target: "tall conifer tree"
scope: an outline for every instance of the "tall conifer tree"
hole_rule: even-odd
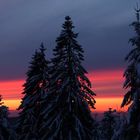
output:
[[[27,78],[25,84],[23,85],[24,87],[24,93],[23,91],[24,96],[18,109],[21,110],[19,118],[17,131],[19,135],[18,139],[21,140],[30,140],[34,139],[35,140],[39,140],[39,132],[38,134],[40,119],[40,112],[42,105],[42,100],[46,94],[49,76],[48,73],[48,61],[46,61],[44,52],[45,50],[43,44],[41,44],[41,46],[40,51],[36,51],[34,55],[30,64],[29,69],[27,73]]]
[[[50,88],[46,98],[46,106],[45,104],[46,110],[41,114],[45,117],[43,119],[44,121],[41,129],[42,135],[41,140],[90,140],[94,137],[92,131],[94,128],[94,121],[90,113],[89,105],[92,108],[94,108],[95,101],[94,98],[95,93],[91,89],[91,84],[89,80],[86,76],[87,72],[80,63],[84,60],[83,55],[83,50],[76,40],[78,34],[73,32],[74,27],[70,17],[68,15],[65,19],[65,22],[62,27],[63,27],[62,31],[60,35],[56,40],[57,45],[53,51],[54,53],[54,57],[52,60],[52,66],[50,71],[51,77],[50,84]]]
[[[124,88],[128,89],[128,91],[125,95],[121,106],[123,107],[127,105],[130,105],[128,110],[128,114],[127,118],[128,122],[127,138],[130,138],[127,140],[132,140],[139,137],[140,140],[140,127],[139,129],[140,123],[140,11],[138,8],[134,10],[136,11],[136,18],[138,19],[131,24],[134,28],[136,36],[132,38],[131,37],[130,41],[133,47],[133,48],[127,56],[125,60],[128,62],[128,66],[124,74],[125,79]]]

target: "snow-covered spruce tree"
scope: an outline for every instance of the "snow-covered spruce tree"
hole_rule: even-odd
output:
[[[41,140],[94,140],[93,135],[94,121],[90,113],[89,106],[94,108],[95,101],[93,97],[95,94],[91,89],[91,84],[86,75],[87,71],[83,67],[80,62],[83,61],[83,50],[76,40],[78,34],[75,34],[73,31],[74,26],[73,25],[70,17],[67,16],[63,25],[63,29],[60,35],[56,40],[57,45],[54,50],[54,57],[52,60],[52,66],[50,72],[51,76],[50,84],[50,88],[46,98],[46,104],[45,106],[46,110],[42,113],[44,122],[41,129],[40,128],[41,134]]]
[[[36,51],[32,58],[32,60],[30,64],[29,69],[27,73],[27,78],[25,84],[23,85],[24,87],[24,93],[23,91],[24,96],[22,99],[21,104],[18,109],[21,110],[20,115],[19,113],[19,118],[17,126],[18,140],[39,140],[39,133],[38,133],[40,121],[40,112],[42,105],[42,100],[44,97],[47,91],[47,87],[49,79],[48,70],[48,61],[46,61],[44,52],[45,50],[43,44],[41,44],[41,46],[40,51]]]
[[[116,122],[115,117],[116,115],[115,114],[116,110],[112,110],[112,108],[109,108],[109,110],[104,112],[104,114],[103,118],[100,123],[100,129],[99,127],[100,131],[99,129],[100,133],[100,139],[103,140],[111,140],[112,137],[114,132]]]
[[[126,132],[126,136],[128,140],[140,139],[140,68],[139,70],[140,62],[140,15],[139,13],[140,11],[137,7],[136,12],[136,14],[137,20],[131,24],[134,28],[136,35],[136,36],[130,39],[130,41],[132,44],[133,48],[127,56],[126,59],[127,63],[128,61],[128,66],[124,74],[125,79],[124,88],[128,89],[128,91],[125,95],[121,106],[123,107],[127,105],[130,105],[128,110],[128,114],[127,118],[128,128]]]

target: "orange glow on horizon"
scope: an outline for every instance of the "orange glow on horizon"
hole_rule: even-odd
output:
[[[126,111],[127,108],[126,107],[121,109],[120,107],[122,100],[122,98],[120,97],[112,98],[114,97],[111,97],[107,98],[96,98],[96,102],[95,107],[96,109],[91,111],[95,112],[93,111],[102,112],[104,111],[109,109],[107,108],[111,108],[121,111],[119,110],[124,111]],[[9,100],[4,100],[4,105],[8,106],[9,108],[9,110],[15,110],[19,107],[21,100],[19,99],[13,99],[15,100],[11,99],[12,100],[7,99]]]
[[[97,109],[93,111],[102,112],[108,110],[109,108],[116,109],[118,111],[126,111],[127,109],[127,107],[122,108],[120,107],[122,102],[122,98],[120,97],[115,97],[117,98],[111,97],[107,97],[109,98],[96,98],[96,102],[95,107]]]
[[[8,106],[9,108],[9,110],[15,110],[19,107],[21,100],[19,99],[6,99],[8,100],[4,100],[4,105]]]
[[[97,103],[96,102],[95,108],[96,106],[96,111],[102,111],[106,110],[110,107],[117,109],[120,109],[120,105],[122,101],[122,98],[125,92],[126,92],[122,87],[124,81],[123,76],[123,70],[119,69],[120,70],[111,70],[97,71],[93,71],[89,72],[88,76],[92,84],[92,87],[93,91],[98,95],[94,97]],[[22,85],[23,85],[25,81],[23,80],[14,80],[12,81],[0,81],[0,93],[2,96],[4,100],[5,105],[7,105],[8,106],[10,110],[15,110],[19,106],[21,98],[24,96],[21,94],[23,89]]]

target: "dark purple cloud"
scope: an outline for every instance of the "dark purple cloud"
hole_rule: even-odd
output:
[[[33,53],[39,46],[42,41],[44,42],[48,50],[47,55],[48,58],[52,57],[52,49],[55,45],[55,38],[59,35],[64,18],[66,15],[70,15],[72,17],[75,27],[76,25],[75,31],[79,32],[79,36],[78,40],[83,47],[85,51],[85,60],[84,65],[89,69],[96,69],[117,68],[124,67],[124,58],[127,53],[129,49],[128,40],[133,34],[132,29],[128,26],[135,18],[133,7],[134,7],[136,1],[128,0],[104,0],[106,1],[100,0],[48,0],[16,0],[12,1],[8,0],[0,0],[0,79],[12,79],[23,78],[27,70],[28,64]]]

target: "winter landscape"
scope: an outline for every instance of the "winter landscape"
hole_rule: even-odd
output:
[[[29,1],[23,0],[16,0],[14,1],[0,1],[0,56],[1,56],[0,63],[1,68],[0,77],[0,140],[140,140],[140,1],[135,1],[127,0],[121,1],[109,0],[105,1],[97,0],[79,0],[75,1],[61,0],[43,1],[33,0]]]

